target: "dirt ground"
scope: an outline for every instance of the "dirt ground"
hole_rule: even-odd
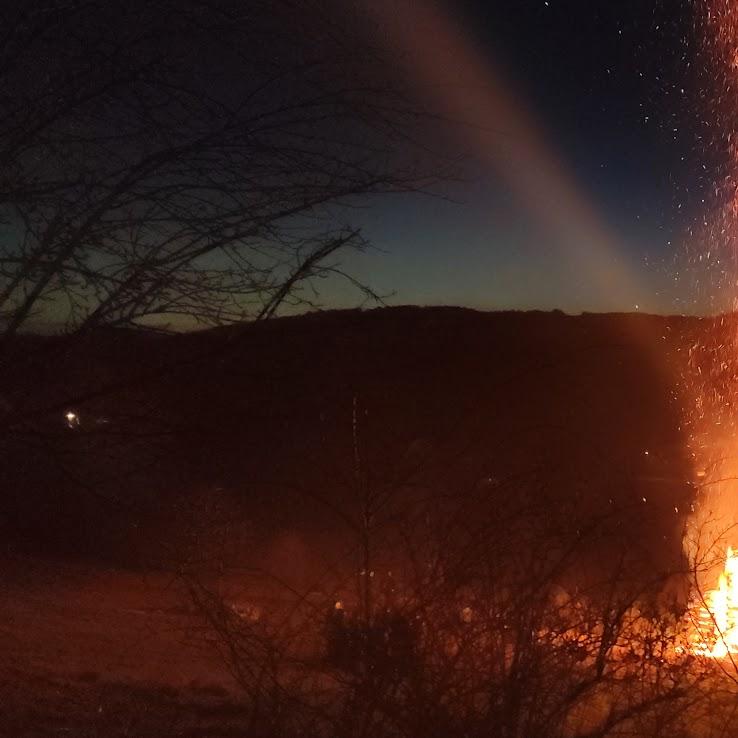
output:
[[[241,734],[245,714],[238,701],[236,688],[202,633],[199,622],[173,577],[161,572],[140,574],[73,563],[5,556],[0,562],[0,736],[220,736]]]

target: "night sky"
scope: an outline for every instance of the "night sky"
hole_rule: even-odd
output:
[[[675,313],[705,312],[710,308],[695,294],[687,254],[699,249],[697,230],[715,205],[709,195],[721,164],[720,153],[709,141],[712,123],[707,112],[711,74],[702,47],[697,3],[686,2],[583,0],[498,0],[447,4],[441,12],[489,74],[501,82],[538,131],[548,153],[566,173],[579,201],[585,203],[612,246],[607,251],[620,278],[592,279],[588,266],[570,250],[571,240],[596,242],[599,238],[553,228],[494,159],[473,146],[463,166],[463,182],[441,188],[454,202],[412,196],[378,202],[355,217],[379,251],[347,259],[354,272],[390,297],[388,303],[455,304],[484,309],[563,309],[569,312],[623,310]],[[519,132],[507,130],[503,115],[499,132],[491,121],[475,121],[470,113],[470,126],[487,126],[491,136],[514,139]],[[341,306],[351,304],[352,294],[334,287],[329,302]],[[462,125],[455,134],[459,150],[465,149],[469,133]],[[598,253],[598,243],[580,243],[581,252]],[[555,210],[557,187],[546,184]]]

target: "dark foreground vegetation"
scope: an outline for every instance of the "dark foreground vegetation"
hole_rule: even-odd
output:
[[[514,736],[719,735],[728,723],[734,675],[732,663],[689,655],[691,633],[685,611],[691,574],[681,546],[685,517],[699,497],[679,411],[688,346],[709,347],[720,325],[693,319],[619,315],[485,314],[455,309],[397,309],[319,314],[179,336],[100,331],[75,340],[20,336],[18,361],[33,356],[3,399],[25,411],[14,434],[16,466],[3,468],[3,717],[6,735],[177,735]]]

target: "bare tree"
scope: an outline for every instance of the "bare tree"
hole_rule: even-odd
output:
[[[366,245],[342,209],[369,194],[414,190],[429,183],[407,150],[419,109],[409,101],[385,53],[350,12],[318,3],[202,1],[182,5],[165,0],[119,4],[73,0],[4,7],[4,37],[0,51],[1,108],[0,123],[0,203],[3,231],[0,259],[0,306],[5,340],[41,322],[66,325],[67,331],[113,326],[212,324],[272,315],[282,302],[310,303],[312,293],[303,289],[318,278],[343,273],[334,257],[339,250]]]
[[[613,519],[627,519],[627,511],[582,512],[575,501],[547,500],[545,488],[529,477],[484,478],[464,489],[458,483],[460,474],[450,474],[450,486],[424,483],[422,472],[431,459],[398,466],[394,482],[372,471],[361,423],[361,403],[354,398],[351,409],[353,492],[346,491],[338,504],[308,490],[297,490],[335,516],[334,537],[346,543],[313,582],[297,586],[282,579],[280,571],[237,570],[245,589],[242,603],[230,602],[195,572],[183,570],[183,580],[231,674],[242,689],[254,732],[356,736],[498,736],[502,738],[719,735],[728,724],[735,683],[726,677],[725,666],[695,648],[695,629],[681,602],[669,595],[665,573],[646,570],[626,539],[613,532]],[[263,599],[263,580],[271,579],[278,596]],[[436,464],[456,466],[448,455]],[[593,543],[601,559],[592,566]],[[279,727],[269,721],[279,715]]]
[[[601,535],[606,520],[592,519],[587,530],[567,528],[568,510],[556,521],[524,493],[485,509],[467,494],[419,505],[384,531],[370,584],[363,578],[357,592],[334,605],[330,593],[319,607],[305,593],[284,591],[280,608],[255,615],[236,611],[195,578],[185,577],[190,593],[214,633],[224,661],[243,691],[256,730],[275,730],[272,717],[280,716],[279,735],[321,734],[352,736],[466,735],[535,738],[542,736],[698,736],[712,707],[730,702],[733,687],[714,660],[691,653],[692,625],[679,608],[661,598],[663,579],[634,577],[626,556],[614,560],[606,575],[593,578],[583,570],[581,555],[589,537]],[[395,588],[391,594],[383,589],[390,560]],[[726,727],[711,719],[716,734]]]
[[[71,357],[80,345],[97,355],[101,328],[178,330],[273,317],[281,307],[303,308],[320,304],[320,289],[331,279],[348,280],[361,300],[381,297],[341,267],[341,254],[369,246],[351,216],[373,196],[424,190],[440,175],[438,157],[430,165],[419,121],[431,119],[410,96],[380,32],[365,21],[360,9],[316,2],[209,0],[111,3],[100,0],[46,0],[31,4],[5,4],[0,11],[0,310],[0,455],[21,461],[4,465],[3,487],[9,490],[0,519],[12,528],[24,520],[78,515],[72,498],[82,491],[86,506],[115,498],[124,505],[126,478],[142,490],[181,430],[157,403],[155,388],[185,363],[213,364],[212,345],[175,355],[150,343],[140,359],[90,373]],[[83,420],[71,433],[63,417],[71,409]],[[46,341],[21,335],[38,331],[62,334]],[[67,500],[64,510],[54,501],[46,514],[48,498]],[[230,350],[226,341],[215,352]]]

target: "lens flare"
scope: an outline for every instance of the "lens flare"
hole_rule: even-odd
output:
[[[387,32],[393,45],[398,48],[414,87],[429,100],[432,108],[459,122],[467,145],[471,147],[473,155],[504,179],[521,204],[558,245],[560,259],[572,269],[572,290],[576,289],[576,279],[585,280],[601,294],[617,296],[617,303],[635,310],[650,293],[628,264],[627,250],[614,229],[608,224],[551,143],[520,95],[505,81],[490,59],[490,50],[478,51],[453,14],[429,0],[419,2],[379,0],[365,6]]]

